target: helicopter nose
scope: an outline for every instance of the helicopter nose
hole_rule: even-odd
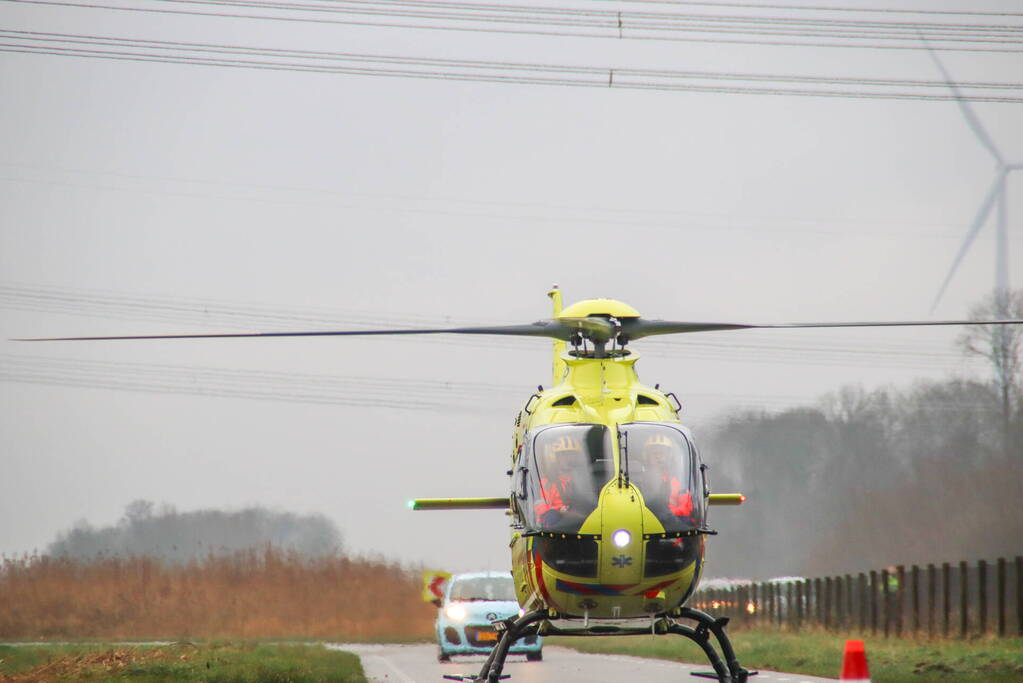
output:
[[[643,529],[642,525],[643,507],[632,487],[612,487],[606,490],[602,505],[602,538],[600,554],[600,583],[615,585],[619,584],[638,583],[642,578],[642,568]]]

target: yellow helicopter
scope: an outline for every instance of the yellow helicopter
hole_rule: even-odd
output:
[[[553,318],[530,324],[454,328],[79,337],[28,339],[21,341],[67,341],[196,338],[458,334],[534,336],[553,339],[553,383],[549,389],[537,388],[517,416],[510,461],[510,495],[490,498],[427,498],[409,501],[413,510],[500,509],[510,514],[512,570],[521,616],[493,623],[500,637],[476,675],[445,675],[445,679],[495,682],[508,676],[501,674],[510,646],[528,635],[599,635],[676,634],[694,641],[706,655],[714,671],[693,674],[726,683],[745,683],[752,672],[740,666],[725,630],[728,620],[685,606],[699,583],[705,555],[705,536],[716,533],[706,525],[709,506],[741,504],[746,498],[738,493],[712,493],[693,435],[679,420],[680,403],[674,395],[640,383],[635,367],[639,355],[626,346],[633,341],[653,335],[761,328],[820,328],[999,324],[1022,324],[1023,320],[973,320],[756,324],[683,322],[643,319],[633,307],[612,299],[588,299],[563,308],[561,291],[555,286],[547,293],[553,304]]]

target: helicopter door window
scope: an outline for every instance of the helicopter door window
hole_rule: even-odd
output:
[[[670,425],[654,423],[635,423],[621,426],[627,437],[630,481],[639,488],[646,505],[662,524],[667,532],[685,531],[701,527],[703,520],[703,486],[695,463],[696,459],[695,450],[687,436],[680,430]]]
[[[521,504],[529,527],[539,530],[576,533],[586,519],[596,508],[600,491],[613,474],[610,438],[607,428],[602,425],[558,425],[538,431],[531,441],[528,464],[530,468],[526,489],[526,500]]]

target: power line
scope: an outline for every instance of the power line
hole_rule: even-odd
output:
[[[1019,45],[1019,25],[961,25],[937,23],[809,19],[782,17],[599,11],[447,2],[361,2],[357,0],[339,0],[329,5],[251,0],[244,2],[217,0],[158,0],[176,4],[244,7],[273,12],[307,12],[317,16],[248,14],[129,6],[55,0],[4,0],[8,2],[116,11],[361,26],[372,28],[398,28],[497,33],[540,36],[749,44],[766,46],[924,50],[920,37],[926,38],[935,50],[1014,53],[1023,49],[1007,47],[979,47],[983,45]],[[405,19],[400,22],[324,18],[324,13]],[[721,36],[756,36],[740,40]],[[507,28],[515,24],[527,25],[525,29]],[[556,30],[541,30],[543,26],[560,27]],[[714,34],[714,38],[702,38],[698,34]],[[822,38],[840,42],[812,42]]]
[[[923,230],[894,232],[889,229],[865,230],[861,221],[843,221],[826,218],[804,218],[773,216],[745,216],[743,220],[784,222],[768,226],[737,222],[729,215],[702,214],[644,209],[621,209],[605,207],[579,207],[538,203],[474,200],[424,196],[420,197],[348,194],[316,189],[164,178],[95,171],[71,171],[96,175],[192,184],[198,183],[252,189],[260,188],[307,194],[323,194],[374,200],[397,199],[421,202],[517,209],[545,208],[550,211],[534,214],[485,212],[398,205],[392,202],[379,206],[348,204],[317,204],[301,200],[269,197],[265,194],[247,197],[218,195],[162,189],[120,187],[96,183],[0,176],[0,182],[18,183],[111,192],[148,193],[167,196],[264,203],[275,205],[323,206],[345,210],[424,215],[504,221],[516,221],[530,228],[544,230],[549,223],[565,224],[578,223],[591,228],[637,228],[675,233],[692,230],[720,232],[785,233],[840,237],[845,238],[852,234],[847,230],[823,229],[820,224],[833,223],[855,225],[855,236],[891,239],[902,239],[910,235],[918,239],[960,240],[960,233]],[[947,228],[948,224],[878,221],[866,221],[873,225],[907,226],[938,226]],[[613,215],[662,216],[660,221],[614,218]],[[551,210],[596,212],[596,215],[552,215]],[[728,223],[714,223],[720,218],[728,218]],[[982,236],[977,239],[991,240],[991,236]]]
[[[0,43],[0,51],[7,52],[97,58],[126,61],[153,62],[283,71],[416,78],[529,85],[544,85],[717,93],[937,101],[964,99],[983,102],[1023,103],[1023,97],[979,94],[957,96],[943,91],[948,87],[943,81],[833,77],[642,69],[621,69],[532,63],[445,59],[305,50],[287,50],[222,44],[147,40],[85,35],[3,30],[0,37],[12,42]],[[960,85],[966,88],[1020,89],[1021,83],[972,83]],[[766,83],[768,87],[730,84],[733,82]],[[868,86],[878,90],[848,90],[848,86]],[[890,88],[913,88],[917,90],[894,91]]]
[[[405,378],[376,378],[335,375],[316,375],[203,367],[87,360],[71,358],[24,356],[0,353],[0,381],[41,385],[139,392],[143,393],[269,400],[281,402],[411,410],[444,411],[452,408],[474,412],[517,409],[528,390],[519,387],[471,382],[416,380]],[[790,407],[808,402],[806,398],[798,396],[698,393],[685,394],[687,399],[726,399],[745,407]]]
[[[975,16],[1009,17],[1023,17],[1023,13],[968,10],[946,10],[901,8],[795,5],[757,3],[725,2],[706,0],[609,0],[621,3],[686,6],[740,8],[745,9],[764,9],[794,11],[895,14]]]
[[[848,236],[852,227],[857,237],[865,236],[903,237],[909,233],[894,234],[892,228],[910,225],[925,228],[911,233],[914,238],[961,239],[960,224],[879,220],[843,220],[825,216],[812,217],[717,214],[629,207],[621,208],[606,206],[577,206],[552,203],[419,195],[340,192],[331,189],[138,174],[96,169],[58,167],[0,160],[0,166],[41,171],[83,175],[91,177],[102,176],[138,181],[221,187],[259,192],[257,200],[285,204],[303,203],[286,200],[275,201],[266,197],[267,191],[338,197],[385,202],[384,207],[344,204],[338,208],[438,215],[460,217],[522,220],[534,222],[583,223],[590,226],[599,225],[678,230],[695,229],[759,232],[786,232],[806,234]],[[476,207],[497,207],[503,209],[543,210],[539,213],[517,215],[400,207],[395,205],[397,201]],[[98,189],[130,192],[151,190],[17,177],[0,177],[0,181],[55,185],[63,187]],[[197,193],[161,190],[151,192],[167,195],[208,198],[226,198]],[[662,222],[641,221],[614,217],[637,216],[658,217]],[[828,223],[846,226],[837,230],[823,230],[819,226]],[[748,222],[761,221],[778,223],[767,228]],[[563,211],[583,214],[552,216],[551,211]],[[932,228],[954,228],[955,232],[936,233]],[[864,230],[864,223],[874,226],[888,226],[882,229]],[[225,197],[231,199],[250,201],[253,197]],[[718,219],[726,219],[727,223],[713,224]],[[978,239],[992,239],[981,235]]]

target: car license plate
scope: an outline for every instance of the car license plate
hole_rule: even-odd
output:
[[[481,641],[495,641],[498,639],[498,635],[496,631],[482,631],[478,633],[478,639]]]

